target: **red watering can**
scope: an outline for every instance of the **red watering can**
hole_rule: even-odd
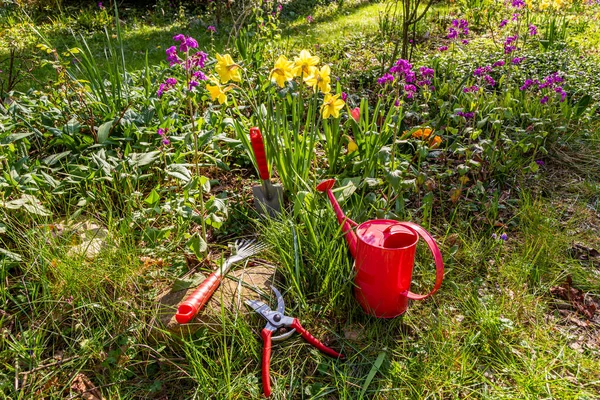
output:
[[[345,216],[331,190],[336,180],[331,179],[321,182],[317,187],[318,192],[326,192],[342,227],[352,255],[355,260],[355,296],[364,310],[368,313],[380,318],[391,318],[401,315],[407,310],[408,300],[423,300],[436,292],[442,284],[444,269],[442,255],[433,237],[423,228],[417,224],[384,219],[367,221],[359,225]],[[433,290],[427,294],[423,295],[412,293],[410,287],[415,258],[416,246],[420,236],[424,240],[433,254],[436,266],[436,278]]]

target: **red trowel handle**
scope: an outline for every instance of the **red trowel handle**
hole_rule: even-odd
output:
[[[201,283],[197,289],[180,304],[176,315],[176,319],[179,324],[184,324],[190,322],[206,304],[221,282],[223,278],[223,276],[214,271],[210,276]]]
[[[259,171],[260,178],[263,180],[268,180],[270,176],[267,162],[265,149],[262,135],[258,127],[251,127],[250,130],[250,137],[252,146],[257,163]]]

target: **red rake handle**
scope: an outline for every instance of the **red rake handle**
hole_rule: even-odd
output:
[[[272,332],[266,328],[261,331],[261,336],[263,340],[262,367],[262,374],[263,392],[265,397],[269,397],[271,393],[270,378],[270,363],[272,343]]]
[[[176,319],[179,324],[184,324],[190,322],[206,304],[221,282],[223,278],[219,273],[213,272],[210,276],[201,283],[197,289],[180,304],[176,315]]]
[[[311,344],[324,353],[332,357],[344,359],[346,357],[341,354],[326,346],[321,342],[313,336],[306,330],[302,326],[297,318],[295,318],[290,326],[293,328],[306,340]]]
[[[263,138],[259,128],[253,126],[250,130],[250,137],[252,146],[257,163],[259,171],[260,178],[263,180],[269,180],[270,176],[267,162],[266,155]]]

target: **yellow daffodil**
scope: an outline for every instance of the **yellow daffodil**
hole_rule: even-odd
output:
[[[333,95],[329,93],[325,95],[325,97],[321,109],[322,117],[327,120],[331,116],[338,119],[340,110],[345,106],[345,102],[339,98],[340,94]]]
[[[221,56],[220,54],[216,54],[217,62],[215,70],[219,75],[221,83],[226,83],[231,80],[235,82],[241,82],[241,67],[233,61],[232,57],[228,54]]]
[[[302,50],[299,55],[299,57],[295,57],[294,62],[293,70],[294,76],[299,76],[303,78],[307,77],[313,74],[319,61],[319,56],[312,56],[308,50]]]
[[[315,93],[318,87],[322,92],[326,94],[331,91],[330,82],[330,68],[328,65],[324,65],[320,70],[315,68],[310,76],[304,78],[305,83],[314,89]]]
[[[350,140],[350,142],[348,144],[348,154],[350,154],[358,150],[358,147],[356,143],[352,140]]]
[[[223,89],[219,84],[215,82],[215,85],[206,84],[206,88],[210,95],[212,100],[218,100],[219,104],[227,103],[226,88],[224,91]]]
[[[285,82],[290,80],[294,77],[292,70],[293,62],[289,61],[285,56],[281,55],[275,63],[275,65],[270,74],[270,79],[275,82],[276,82],[279,87],[285,87]]]

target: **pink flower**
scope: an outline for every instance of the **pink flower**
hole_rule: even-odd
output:
[[[360,120],[360,108],[358,107],[355,108],[351,110],[351,115],[354,120],[358,123]]]
[[[314,21],[313,17],[309,15],[308,17],[307,15],[307,22],[310,23],[314,22]]]
[[[343,92],[341,94],[341,98],[345,103],[347,99],[347,93]]]
[[[216,27],[211,25],[212,26],[208,26],[207,30],[211,32],[212,33],[216,33]]]
[[[443,52],[448,50],[448,46],[442,46],[438,48],[438,51]]]

